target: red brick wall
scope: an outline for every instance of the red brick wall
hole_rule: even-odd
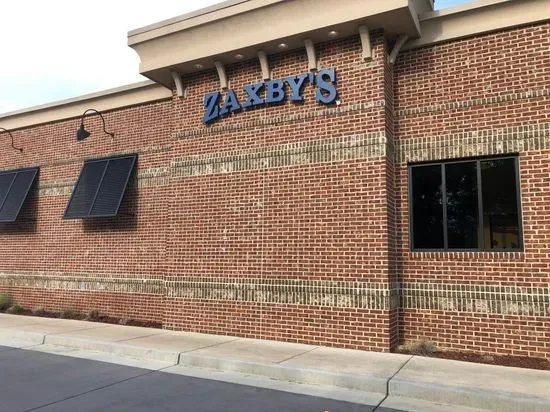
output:
[[[101,134],[98,117],[90,116],[86,123],[95,134],[81,145],[74,138],[79,118],[15,131],[16,142],[26,148],[23,154],[0,149],[0,170],[40,164],[39,192],[30,199],[19,223],[0,225],[0,290],[11,290],[17,302],[30,307],[96,309],[109,315],[164,322],[166,328],[383,351],[388,351],[404,341],[427,339],[448,348],[549,357],[550,341],[548,309],[549,268],[550,204],[545,196],[550,178],[549,93],[548,23],[400,53],[394,68],[387,61],[388,48],[381,32],[372,32],[373,61],[363,62],[358,36],[316,45],[320,68],[336,68],[340,105],[325,107],[315,103],[313,86],[305,85],[303,104],[287,103],[235,114],[206,126],[202,124],[204,94],[219,89],[215,70],[184,77],[188,97],[106,112],[107,127],[117,132],[114,142]],[[407,166],[410,162],[519,152],[525,251],[512,253],[411,252],[409,248]],[[62,215],[84,159],[138,151],[138,173],[122,206],[123,215],[112,219],[64,221]],[[305,51],[293,51],[269,57],[274,79],[308,72]],[[242,99],[242,85],[262,81],[258,62],[246,61],[226,68],[232,87]]]
[[[37,126],[13,133],[17,144],[25,149],[23,154],[4,148],[0,152],[1,170],[40,165],[38,184],[24,208],[18,222],[0,224],[0,273],[11,276],[16,282],[2,278],[0,289],[11,290],[16,301],[26,307],[62,310],[72,308],[86,310],[95,309],[110,315],[161,321],[163,315],[162,294],[147,293],[147,288],[136,281],[153,277],[163,278],[165,271],[165,242],[167,223],[162,213],[167,211],[168,194],[166,187],[130,188],[123,202],[120,217],[94,220],[63,220],[64,211],[70,197],[70,193],[85,159],[103,157],[116,153],[139,152],[138,170],[163,166],[171,159],[170,148],[157,149],[167,144],[171,128],[173,107],[169,101],[118,110],[104,114],[108,128],[117,132],[114,140],[100,132],[101,126],[98,116],[87,117],[86,126],[93,134],[89,139],[79,144],[75,137],[79,124],[79,119]],[[143,292],[135,294],[128,291]]]
[[[436,310],[438,305],[434,304],[433,309],[406,307],[402,310],[401,327],[404,341],[427,339],[448,348],[510,354],[548,357],[550,353],[550,306],[547,299],[542,306],[547,316],[518,315],[485,311],[486,296],[474,296],[478,286],[507,286],[515,288],[548,288],[550,280],[550,198],[546,195],[550,178],[550,151],[536,149],[545,147],[549,135],[525,138],[521,129],[501,130],[513,126],[546,126],[550,121],[550,98],[547,92],[550,79],[550,57],[547,52],[550,35],[550,24],[537,25],[401,53],[395,69],[396,134],[399,141],[427,141],[423,153],[415,153],[415,160],[428,160],[513,153],[519,153],[524,251],[516,253],[491,253],[453,252],[427,253],[410,251],[407,175],[407,164],[402,160],[396,169],[397,193],[397,246],[399,272],[403,283],[429,283],[433,285],[459,285],[474,293],[472,299],[479,299],[475,311]],[[513,301],[529,306],[530,297],[514,290],[507,297],[505,292],[488,299]],[[442,144],[433,137],[455,135]],[[491,137],[484,143],[479,143],[483,135]],[[438,296],[444,299],[449,295],[442,293]],[[422,113],[412,109],[427,109]]]
[[[202,279],[215,278],[230,283],[236,278],[248,277],[269,284],[245,301],[230,302],[226,296],[197,300],[180,298],[167,300],[166,324],[169,328],[388,351],[390,342],[388,310],[361,310],[349,303],[343,308],[331,308],[324,304],[317,305],[273,303],[273,296],[280,296],[280,285],[285,279],[328,282],[357,281],[388,283],[388,214],[385,201],[387,190],[385,155],[366,159],[326,162],[306,162],[277,168],[272,165],[246,167],[240,172],[196,175],[175,182],[169,225],[173,233],[168,243],[168,278],[175,280],[196,276]],[[218,89],[217,77],[210,73],[183,78],[189,88],[187,99],[176,101],[176,130],[187,134],[175,141],[174,154],[175,158],[229,152],[239,155],[245,150],[259,150],[324,139],[345,138],[367,132],[384,132],[386,127],[384,106],[346,113],[287,121],[284,116],[303,115],[324,109],[315,102],[313,86],[304,87],[304,104],[288,103],[237,114],[207,126],[201,125],[203,94]],[[374,61],[362,63],[359,39],[354,38],[317,45],[321,68],[336,68],[341,108],[364,102],[376,102],[385,99],[385,63],[386,50],[383,37],[374,36]],[[270,57],[273,79],[307,72],[307,59],[303,50]],[[261,71],[257,62],[246,62],[227,68],[231,86],[241,98],[243,85],[260,81]],[[249,122],[280,117],[280,121],[270,125],[250,125]],[[291,293],[304,294],[309,292],[290,287]]]

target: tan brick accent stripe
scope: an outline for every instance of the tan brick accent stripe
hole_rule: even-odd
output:
[[[81,273],[75,274],[18,274],[0,273],[0,285],[10,287],[18,287],[35,288],[52,290],[85,291],[94,291],[120,293],[132,293],[165,294],[165,285],[164,280],[152,277],[128,276],[122,277],[118,277],[101,274],[85,274]]]
[[[516,153],[537,150],[550,150],[550,123],[535,124],[493,129],[489,129],[438,136],[401,140],[396,141],[397,164],[405,163],[469,157]]]
[[[174,160],[172,164],[173,172],[173,177],[178,178],[189,176],[194,176],[264,169],[311,164],[385,156],[388,140],[385,132],[377,132],[373,133],[362,134],[316,141],[307,141],[287,144],[275,147],[261,148],[201,155]]]
[[[184,177],[269,169],[274,168],[379,157],[395,152],[397,164],[446,159],[516,153],[534,150],[550,150],[550,123],[541,123],[496,129],[490,129],[445,135],[395,141],[395,151],[392,144],[393,140],[384,131],[313,141],[306,141],[265,148],[257,148],[235,151],[197,155],[173,160],[170,166],[140,170],[137,179],[137,188],[168,186],[172,179],[179,179]],[[51,182],[40,183],[40,196],[69,195],[76,181],[63,180]]]
[[[166,281],[155,276],[90,274],[80,273],[64,274],[0,273],[0,286],[55,290],[153,294],[191,300],[231,301],[363,309],[386,310],[399,308],[508,315],[550,316],[550,287],[533,287],[492,285],[425,283],[389,284],[383,283],[285,279],[198,277],[186,277]]]
[[[38,196],[57,196],[70,195],[77,180],[58,180],[60,181],[46,182],[45,183],[39,182]]]
[[[171,180],[170,175],[170,168],[166,167],[159,168],[151,168],[138,171],[137,178],[137,188],[146,188],[168,186]],[[62,180],[49,182],[39,183],[39,196],[67,196],[71,194],[76,183],[76,179],[74,180]],[[135,188],[136,186],[136,182],[131,180],[128,187]]]
[[[53,166],[60,166],[73,164],[77,163],[81,163],[87,160],[92,160],[102,158],[127,155],[136,153],[139,155],[149,153],[159,153],[166,152],[172,150],[172,144],[167,144],[169,145],[153,146],[147,147],[136,150],[128,150],[122,151],[110,152],[104,155],[91,157],[77,157],[67,158],[50,162],[46,162],[32,166],[48,167]]]
[[[179,131],[172,134],[173,139],[181,139],[206,135],[231,132],[242,130],[247,130],[256,127],[262,127],[287,123],[297,122],[327,116],[335,116],[355,112],[365,111],[385,107],[385,100],[378,100],[373,101],[328,108],[320,110],[304,112],[294,114],[275,117],[265,117],[241,123],[226,124],[217,126],[205,127],[191,130]]]
[[[414,283],[401,285],[401,307],[405,309],[419,309],[507,315],[550,316],[550,287],[524,287],[495,285],[497,286],[461,284]]]
[[[390,308],[390,288],[395,289],[397,285],[389,288],[386,283],[354,282],[346,282],[315,280],[240,278],[198,278],[187,278],[167,282],[167,293],[169,298],[179,298],[205,300],[240,301],[317,306],[326,306],[331,307],[386,310]]]
[[[495,104],[520,100],[550,96],[550,89],[546,88],[541,89],[531,90],[520,92],[508,93],[487,97],[457,101],[435,103],[434,105],[411,107],[397,110],[396,115],[400,117],[419,115],[428,113],[432,113],[450,110],[465,109],[477,106],[483,106],[491,104]]]
[[[162,167],[158,168],[154,168],[139,170],[137,174],[137,188],[146,188],[168,186],[171,181],[171,171],[169,167]],[[133,186],[135,187],[135,182],[133,182]]]

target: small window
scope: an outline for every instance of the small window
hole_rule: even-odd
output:
[[[433,164],[410,166],[411,241],[413,250],[518,250],[522,248],[518,172],[517,158],[501,158],[448,162]]]

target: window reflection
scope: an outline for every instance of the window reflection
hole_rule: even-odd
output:
[[[515,168],[515,159],[494,159],[481,162],[481,171],[483,202],[483,228],[484,248],[489,249],[517,249],[521,247],[520,240],[519,217],[517,202],[517,186]]]
[[[467,161],[457,161],[411,167],[411,197],[412,245],[413,249],[451,249],[516,250],[522,248],[519,205],[519,193],[517,177],[517,158],[496,158]]]
[[[478,248],[478,201],[477,178],[477,168],[476,162],[462,162],[460,163],[453,163],[445,165],[446,175],[447,213],[447,222],[448,244],[449,248]]]
[[[412,182],[414,219],[413,222],[414,244],[415,248],[431,249],[444,248],[443,229],[442,186],[441,165],[428,166],[416,167],[412,169]]]

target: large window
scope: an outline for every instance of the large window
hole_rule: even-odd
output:
[[[410,166],[410,193],[412,250],[517,250],[522,248],[521,224],[518,177],[518,163],[516,157],[503,157],[499,158],[445,162]]]

